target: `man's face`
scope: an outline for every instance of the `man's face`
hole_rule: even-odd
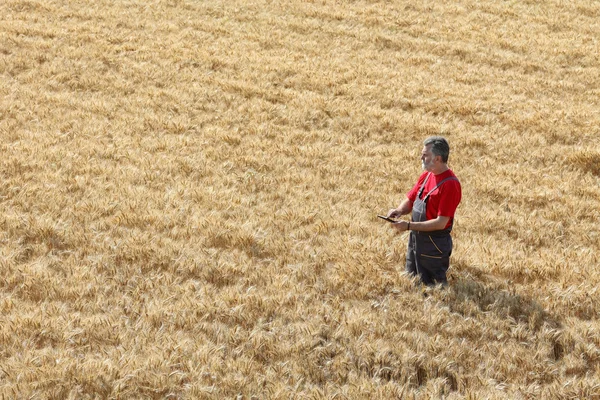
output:
[[[431,150],[432,145],[428,145],[423,148],[421,156],[422,166],[423,170],[431,172],[434,166],[435,158],[434,154]]]

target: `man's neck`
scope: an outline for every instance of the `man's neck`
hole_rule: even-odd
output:
[[[431,172],[435,175],[439,175],[449,170],[448,164],[444,163],[437,166],[435,166],[432,170]]]

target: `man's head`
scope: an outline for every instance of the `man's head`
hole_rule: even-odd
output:
[[[440,136],[434,136],[427,138],[424,142],[425,147],[431,145],[431,149],[432,153],[436,156],[441,156],[442,162],[447,163],[449,155],[450,149],[449,145],[446,139]]]
[[[444,169],[445,165],[448,161],[449,153],[450,149],[447,141],[445,138],[438,136],[432,136],[425,140],[421,158],[423,167],[424,170],[431,171],[437,170],[441,168]]]

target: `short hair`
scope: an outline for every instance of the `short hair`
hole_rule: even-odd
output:
[[[427,138],[424,142],[424,146],[432,145],[431,150],[434,156],[441,156],[444,163],[447,163],[449,158],[450,148],[448,143],[446,139],[440,136],[434,136]]]

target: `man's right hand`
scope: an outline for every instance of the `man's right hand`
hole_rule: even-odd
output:
[[[395,219],[400,217],[411,213],[413,204],[408,198],[405,198],[397,208],[389,210],[387,217]]]
[[[402,216],[401,210],[397,209],[390,209],[387,215],[388,218],[394,218],[392,219],[398,218]]]

